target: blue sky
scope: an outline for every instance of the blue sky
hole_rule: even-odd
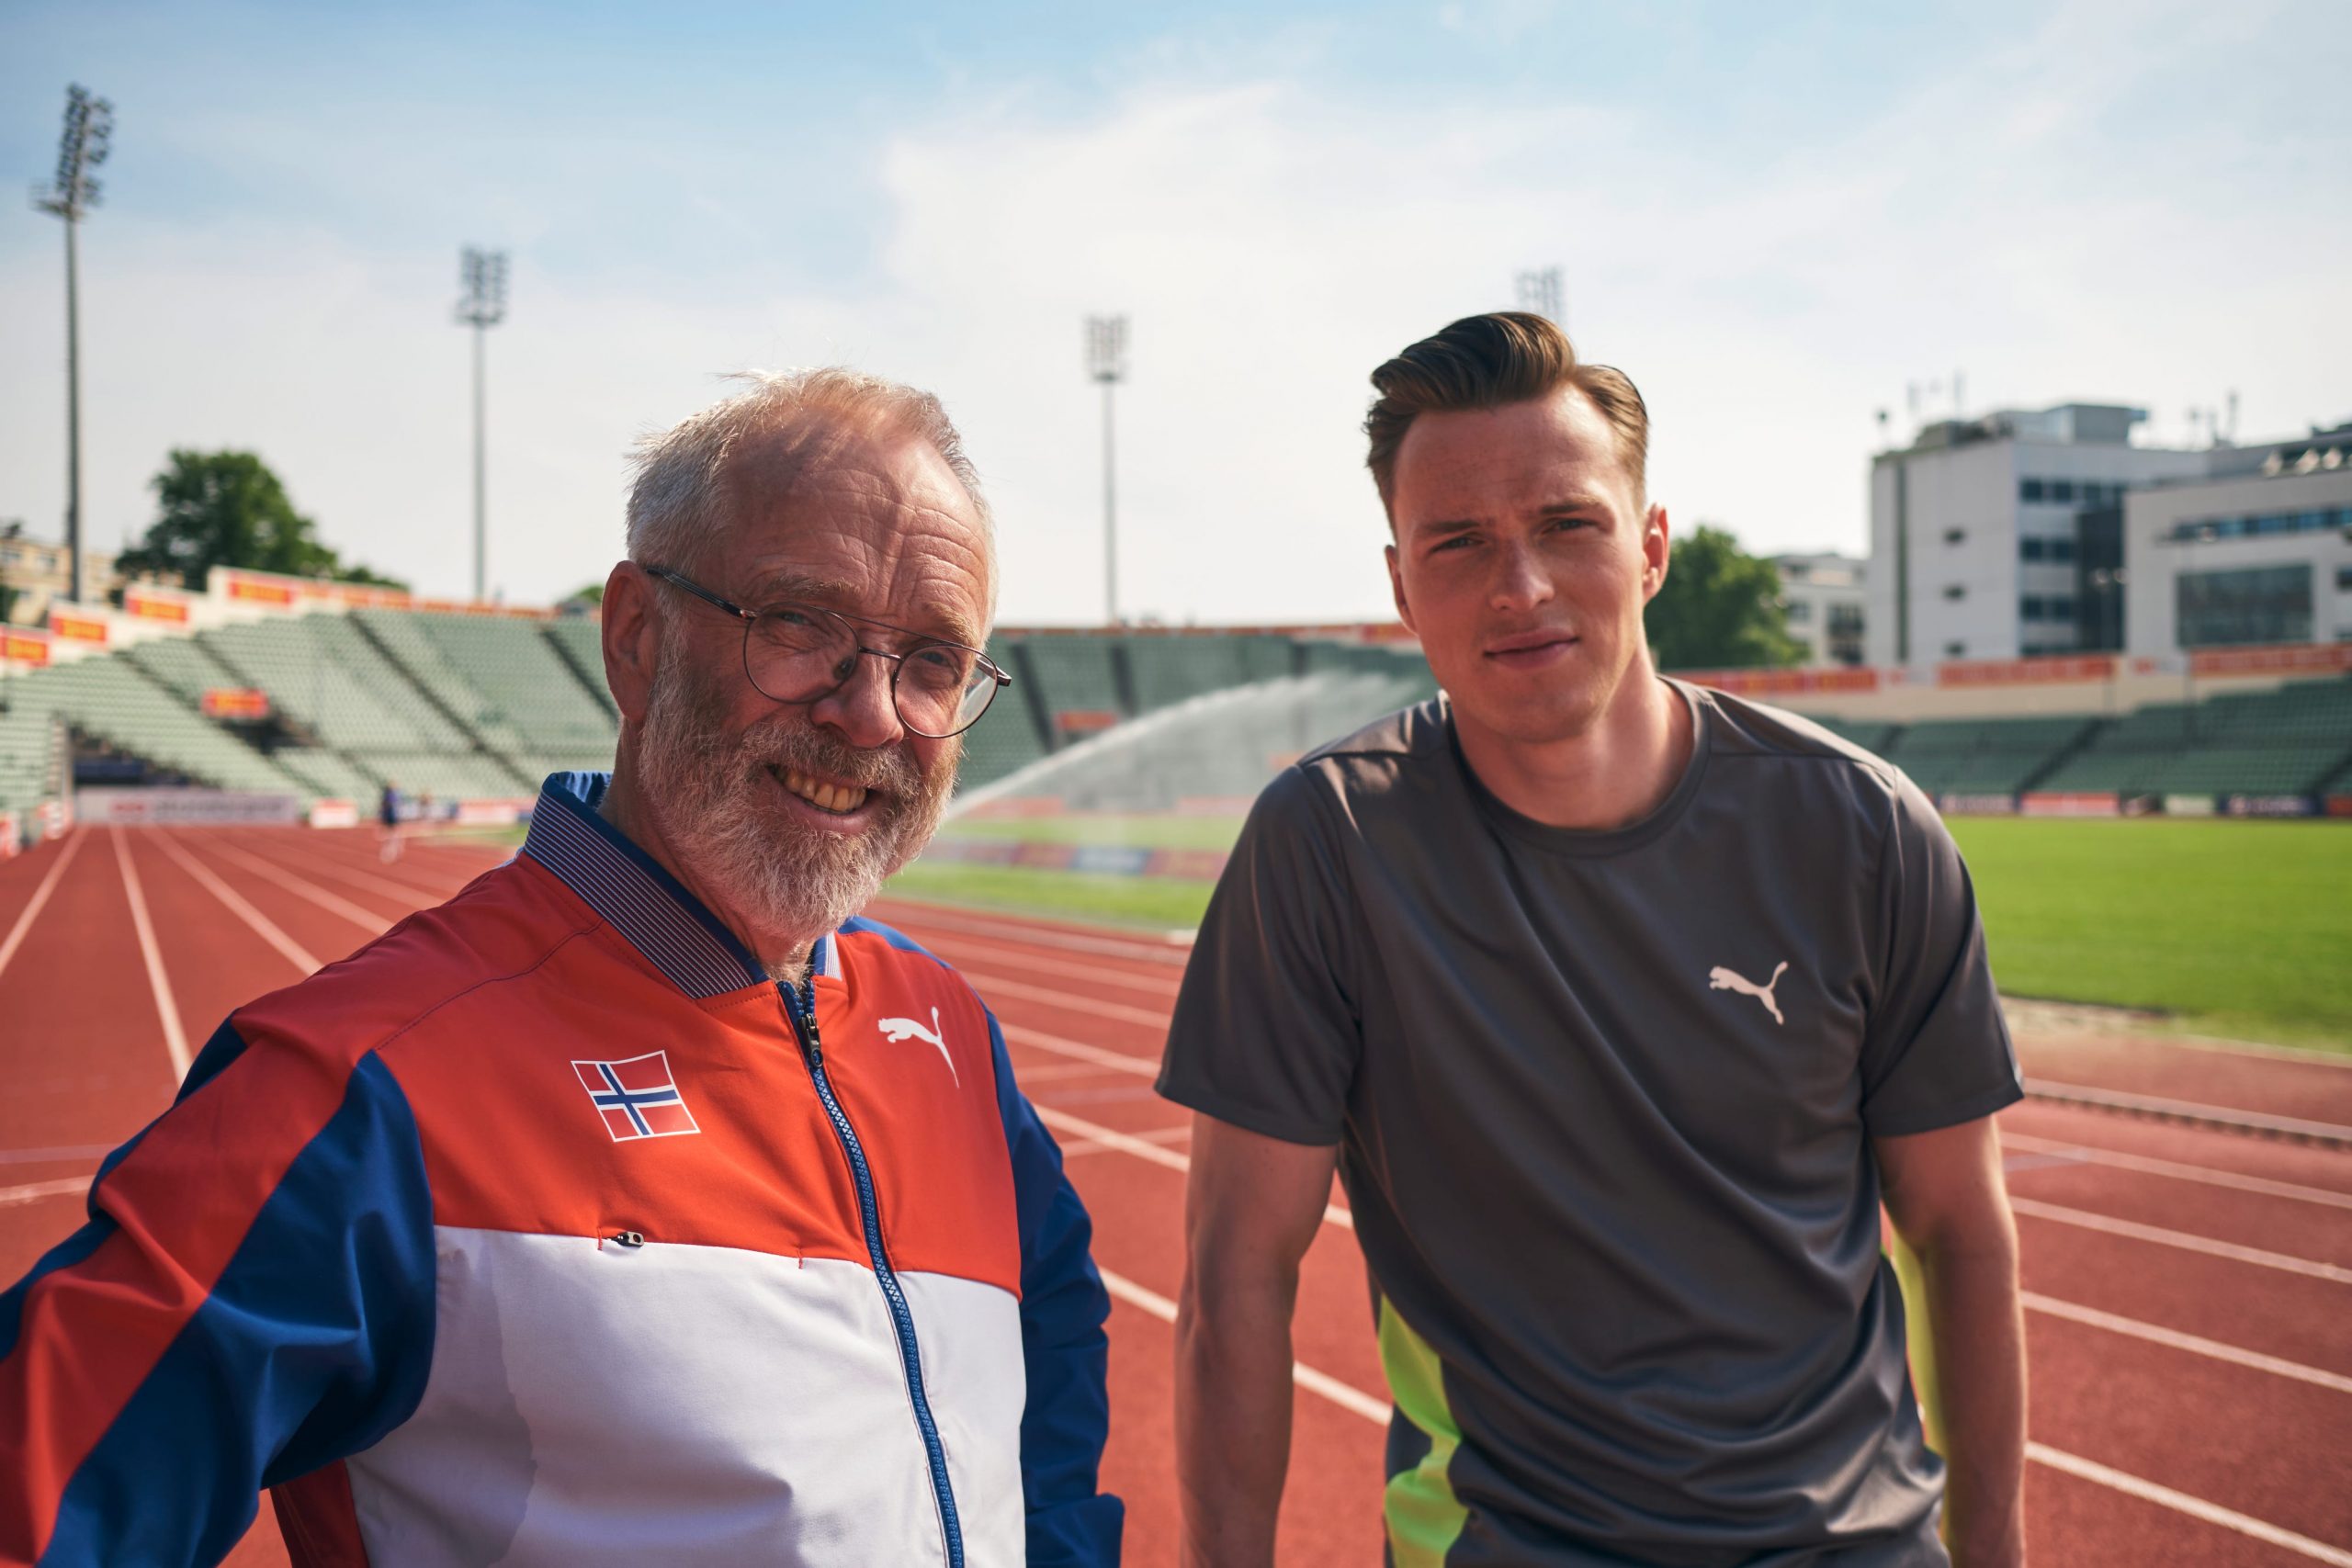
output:
[[[2352,415],[2344,272],[2352,250],[2352,112],[2341,89],[2352,11],[2335,3],[1600,6],[1472,0],[1417,6],[898,7],[886,24],[842,7],[51,6],[0,9],[0,173],[28,187],[50,171],[64,83],[82,80],[119,106],[104,202],[85,231],[86,456],[92,538],[113,543],[149,520],[145,481],[175,444],[258,449],[340,549],[439,592],[462,589],[470,558],[466,337],[448,321],[461,243],[514,252],[514,317],[492,335],[492,578],[511,598],[542,602],[601,574],[616,553],[628,442],[709,401],[723,370],[843,359],[936,388],[965,427],[1001,518],[1006,619],[1074,621],[1100,614],[1095,403],[1079,371],[1079,321],[1091,310],[1133,315],[1135,381],[1122,392],[1123,604],[1177,621],[1317,618],[1382,614],[1381,527],[1355,433],[1374,362],[1457,314],[1509,304],[1516,268],[1560,265],[1580,349],[1633,373],[1654,407],[1652,488],[1680,523],[1723,522],[1756,548],[1860,547],[1875,409],[1904,418],[1905,385],[1964,370],[1970,409],[2090,397],[2150,406],[2149,440],[2186,440],[2186,410],[2239,391],[2249,437]],[[53,219],[0,207],[0,513],[54,536],[62,510],[61,245]]]

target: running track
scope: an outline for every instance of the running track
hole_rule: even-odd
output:
[[[2024,1042],[2030,1077],[2346,1129],[2343,1144],[2267,1138],[2036,1099],[2002,1117],[2023,1243],[2033,1382],[2029,1529],[2037,1564],[2200,1568],[2352,1567],[2352,1491],[2341,1480],[2352,1442],[2352,1066],[2150,1043],[2135,1051],[2057,1038]],[[288,829],[83,830],[0,867],[0,1279],[12,1280],[75,1224],[96,1161],[166,1104],[190,1052],[233,1007],[347,953],[404,913],[447,896],[503,852],[419,842],[394,866],[379,864],[371,836]],[[1059,1137],[1097,1223],[1097,1256],[1113,1288],[1113,1430],[1105,1482],[1129,1502],[1128,1562],[1167,1563],[1174,1540],[1169,1318],[1178,1286],[1185,1119],[1149,1090],[1179,969],[1177,951],[1136,938],[894,903],[876,909],[962,970],[1002,1019],[1023,1084]],[[1376,1563],[1378,1471],[1385,1411],[1353,1236],[1339,1194],[1302,1273],[1296,1423],[1280,1554],[1283,1563]],[[284,1563],[267,1509],[232,1562]]]

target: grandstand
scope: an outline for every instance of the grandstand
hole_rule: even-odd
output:
[[[187,784],[298,798],[367,803],[386,784],[447,801],[526,799],[549,771],[610,765],[617,730],[594,619],[364,601],[260,613],[232,604],[167,636],[144,624],[127,644],[0,679],[0,813],[61,798],[75,777]],[[1125,775],[1138,797],[1248,794],[1286,756],[1436,691],[1418,651],[1362,635],[1193,630],[999,631],[988,651],[1015,680],[965,740],[961,787],[971,795],[1009,778],[1086,779],[1057,765],[1069,752],[1151,760]],[[2336,662],[2303,678],[2225,682],[2194,704],[2161,700],[2171,689],[2141,687],[2133,702],[2086,686],[2073,711],[2004,712],[1964,671],[1948,692],[1910,682],[1857,683],[1844,675],[1818,683],[1826,700],[1809,703],[1798,672],[1712,678],[1811,716],[1832,731],[1894,761],[1949,808],[1987,809],[2043,795],[2132,801],[2308,803],[2352,794],[2352,681]],[[206,695],[225,690],[262,693],[267,714],[235,720],[208,716]],[[1158,738],[1148,747],[1108,744],[1147,727]],[[1211,694],[1259,694],[1201,710]],[[1109,803],[1118,791],[1090,783],[1082,792]]]

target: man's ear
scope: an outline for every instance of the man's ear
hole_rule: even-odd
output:
[[[624,723],[640,723],[648,705],[660,651],[661,629],[653,601],[657,581],[632,562],[616,562],[607,578],[602,604],[602,648],[608,687]]]
[[[1645,604],[1657,595],[1666,580],[1670,563],[1670,526],[1666,508],[1660,504],[1651,504],[1645,520],[1642,545],[1644,557],[1643,594]]]
[[[1392,588],[1392,597],[1400,620],[1409,631],[1419,635],[1413,622],[1413,615],[1409,607],[1401,574],[1399,551],[1395,543],[1385,547],[1384,555]]]

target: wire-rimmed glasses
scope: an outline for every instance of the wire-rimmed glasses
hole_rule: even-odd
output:
[[[820,701],[852,678],[861,655],[890,661],[892,703],[906,730],[927,739],[945,739],[964,732],[982,716],[999,689],[1012,684],[1012,677],[974,649],[807,603],[786,602],[756,611],[736,604],[666,567],[645,567],[648,572],[743,622],[742,662],[747,680],[763,694],[781,704],[800,705]],[[901,652],[870,647],[859,640],[858,626],[872,626],[914,638]]]

